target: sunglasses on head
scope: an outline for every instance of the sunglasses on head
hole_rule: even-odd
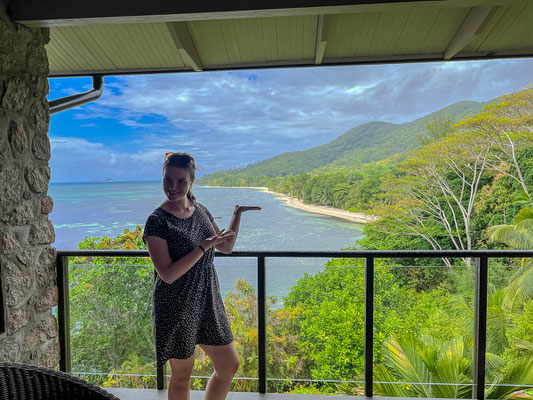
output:
[[[183,154],[172,152],[169,152],[165,153],[165,158],[167,159],[172,156],[178,156],[184,158],[188,161],[190,161],[192,159],[189,155],[185,154]]]

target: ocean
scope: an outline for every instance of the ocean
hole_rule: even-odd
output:
[[[206,206],[212,213],[220,229],[228,227],[234,204],[262,206],[262,211],[251,211],[243,214],[240,230],[234,251],[335,251],[354,246],[356,241],[361,237],[362,225],[332,217],[307,212],[287,206],[276,195],[256,189],[232,188],[214,188],[202,186],[194,186],[193,191],[198,201]],[[126,229],[133,230],[137,226],[143,226],[149,214],[165,200],[160,182],[100,182],[96,183],[50,183],[48,194],[54,199],[54,208],[49,217],[54,224],[56,235],[54,246],[59,250],[74,250],[85,237],[115,237]],[[278,297],[278,306],[283,305],[283,298],[305,273],[314,274],[322,269],[327,259],[299,259],[267,258],[266,263],[267,296]],[[256,258],[216,258],[215,263],[223,297],[235,287],[236,280],[241,278],[257,288]]]

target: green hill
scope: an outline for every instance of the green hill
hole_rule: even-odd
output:
[[[439,114],[450,116],[454,121],[458,121],[466,116],[480,112],[485,103],[470,101],[460,101],[416,120],[402,124],[397,124],[375,121],[364,124],[351,129],[336,139],[326,144],[302,151],[289,152],[258,162],[254,163],[242,168],[220,171],[202,177],[198,183],[205,184],[210,180],[228,175],[241,174],[256,176],[276,177],[290,175],[295,175],[317,169],[327,169],[347,166],[351,167],[385,159],[391,155],[418,148],[417,135],[424,133],[426,121]]]
[[[336,166],[359,165],[384,159],[394,154],[401,153],[419,147],[416,136],[422,134],[425,130],[426,121],[440,114],[449,116],[456,122],[464,118],[465,116],[479,113],[487,103],[476,102],[472,101],[461,101],[451,105],[413,121],[399,125],[395,125],[395,129],[392,130],[389,135],[375,135],[367,140],[369,146],[362,146],[338,158],[332,162],[332,166]],[[336,140],[340,139],[348,135],[358,128],[354,128],[346,133]],[[356,136],[353,140],[357,140],[360,138]]]

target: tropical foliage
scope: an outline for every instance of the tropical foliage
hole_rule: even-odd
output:
[[[208,183],[223,185],[262,185],[311,203],[376,213],[380,218],[364,227],[364,237],[353,248],[388,250],[423,249],[533,249],[533,86],[501,98],[474,115],[461,119],[443,113],[418,121],[403,154],[394,155],[386,150],[368,163],[360,151],[352,147],[334,157],[317,148],[302,157],[299,166],[308,165],[309,159],[321,160],[316,167],[291,176],[278,171],[290,171],[288,155],[246,169],[211,175]],[[375,370],[375,393],[384,396],[472,398],[473,377],[474,262],[469,259],[413,259],[376,259],[374,310]],[[269,391],[318,394],[361,394],[363,365],[364,273],[361,260],[337,259],[330,260],[319,273],[303,276],[281,303],[277,298],[267,299],[267,367]],[[154,361],[150,306],[153,269],[147,258],[72,258],[70,272],[72,369],[87,373],[105,372],[108,376],[94,375],[91,379],[106,386],[153,387]],[[489,274],[486,389],[487,398],[531,398],[526,385],[533,385],[533,266],[531,260],[491,259]],[[248,283],[240,279],[224,301],[232,325],[241,364],[232,390],[256,391],[258,361],[257,294]],[[115,238],[87,238],[79,247],[89,249],[143,249],[141,226]],[[208,358],[197,349],[192,388],[202,388],[213,369]],[[377,129],[376,138],[390,138],[391,126],[370,124],[356,131],[355,136]],[[336,149],[346,146],[349,135],[327,148]],[[338,160],[360,160],[349,165]],[[367,151],[377,144],[368,142]]]

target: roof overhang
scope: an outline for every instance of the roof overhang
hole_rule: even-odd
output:
[[[285,0],[164,2],[131,0],[127,2],[95,0],[90,2],[18,0],[9,2],[7,10],[13,20],[31,27],[51,27],[51,39],[46,48],[49,56],[51,76],[177,72],[306,66],[481,59],[533,56],[533,0],[413,0],[409,1],[387,0]]]

